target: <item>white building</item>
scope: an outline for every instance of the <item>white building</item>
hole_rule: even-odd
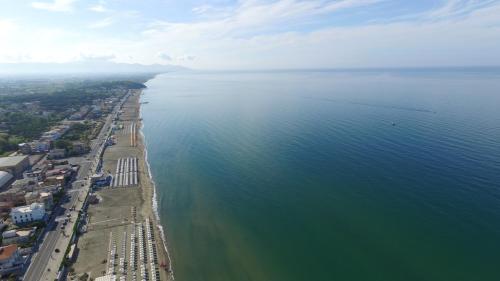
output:
[[[37,221],[43,220],[45,217],[45,209],[44,204],[40,203],[32,203],[31,205],[18,207],[12,209],[10,215],[12,220],[14,224],[22,224]]]

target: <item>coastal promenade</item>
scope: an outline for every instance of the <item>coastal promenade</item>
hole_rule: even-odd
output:
[[[76,278],[85,274],[94,279],[101,276],[110,275],[116,276],[117,280],[173,280],[169,259],[153,208],[153,201],[154,187],[150,178],[145,156],[144,141],[139,132],[141,124],[140,115],[140,97],[141,91],[133,91],[132,95],[126,100],[120,110],[116,123],[118,129],[114,133],[115,144],[105,149],[102,159],[103,171],[112,175],[123,175],[123,171],[134,170],[134,184],[113,185],[96,190],[95,194],[98,199],[99,203],[88,205],[86,231],[78,241],[79,254],[73,267],[73,274],[69,277]],[[126,182],[121,178],[118,182]],[[135,177],[137,177],[137,184],[135,184]]]

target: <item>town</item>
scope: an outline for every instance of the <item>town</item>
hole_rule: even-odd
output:
[[[63,279],[69,265],[75,261],[76,243],[78,236],[86,231],[86,210],[89,204],[96,204],[99,200],[93,190],[108,186],[120,186],[137,185],[137,159],[131,158],[120,159],[115,175],[102,168],[102,155],[106,147],[114,145],[116,141],[114,131],[123,130],[123,125],[117,124],[123,103],[132,95],[137,95],[144,86],[139,77],[138,82],[122,81],[92,81],[89,87],[78,86],[78,90],[74,91],[74,85],[48,93],[43,91],[39,92],[16,90],[18,94],[0,95],[0,154],[0,217],[1,244],[0,253],[0,275],[6,280],[36,280],[46,272],[53,272],[57,279]],[[7,87],[0,88],[0,93],[9,92]]]

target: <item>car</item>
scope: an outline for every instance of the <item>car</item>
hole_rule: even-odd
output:
[[[60,229],[63,230],[65,229],[65,224],[64,224],[60,226]]]

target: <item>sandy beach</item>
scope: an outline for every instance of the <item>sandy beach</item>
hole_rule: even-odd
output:
[[[143,135],[140,131],[141,126],[140,113],[140,96],[143,91],[135,91],[124,104],[117,125],[122,128],[115,131],[116,144],[108,147],[103,155],[103,170],[115,176],[119,159],[132,159],[137,158],[137,172],[138,184],[134,185],[132,180],[125,186],[116,186],[104,187],[94,193],[100,202],[89,206],[87,230],[80,238],[78,244],[79,253],[76,261],[70,271],[70,277],[76,278],[86,273],[91,278],[107,275],[114,274],[119,278],[123,276],[127,280],[140,280],[145,273],[149,280],[173,280],[170,262],[162,232],[153,207],[154,184],[149,174]]]

